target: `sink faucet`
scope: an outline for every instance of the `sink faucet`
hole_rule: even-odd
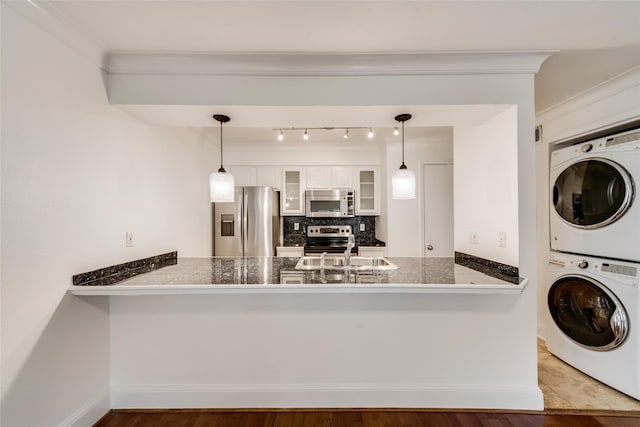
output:
[[[344,253],[345,260],[344,265],[348,267],[349,265],[350,267],[351,259],[351,251],[355,245],[355,236],[351,233],[348,237],[347,244],[347,248]]]
[[[320,256],[320,267],[323,271],[324,269],[325,261],[325,257],[327,253],[328,252],[322,252]]]

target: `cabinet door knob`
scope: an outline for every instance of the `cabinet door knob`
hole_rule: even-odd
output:
[[[428,250],[430,251],[434,249],[432,245],[428,245],[427,247],[427,251]]]

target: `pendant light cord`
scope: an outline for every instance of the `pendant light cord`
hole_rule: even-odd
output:
[[[404,161],[404,121],[400,122],[402,123],[402,163],[400,167],[400,169],[407,169],[407,168]]]
[[[223,166],[223,148],[222,129],[223,124],[224,123],[220,122],[220,148],[221,160],[221,164],[219,169],[218,172],[226,172]]]

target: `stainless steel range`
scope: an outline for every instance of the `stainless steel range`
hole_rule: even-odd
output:
[[[307,226],[306,243],[304,247],[305,254],[319,254],[325,252],[329,254],[343,254],[347,250],[349,237],[352,235],[352,227],[349,225],[325,225],[321,226]],[[351,253],[357,253],[357,248],[353,247]]]

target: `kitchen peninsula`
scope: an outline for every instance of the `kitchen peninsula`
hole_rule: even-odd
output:
[[[523,385],[522,361],[509,357],[511,346],[526,340],[518,323],[511,320],[522,308],[523,298],[530,290],[525,279],[514,276],[511,281],[499,279],[456,263],[466,261],[459,255],[455,258],[388,257],[398,269],[302,270],[295,268],[299,258],[273,257],[177,257],[173,251],[168,259],[156,256],[151,262],[159,268],[107,286],[72,286],[69,292],[88,302],[109,297],[111,355],[111,407],[116,408],[192,408],[393,407],[541,409],[542,395],[531,372],[531,387]],[[91,272],[82,277],[97,285],[107,276]],[[143,262],[133,266],[144,269]],[[104,274],[114,275],[114,268]]]
[[[398,269],[364,270],[325,269],[303,270],[295,269],[299,258],[267,257],[198,257],[194,258],[178,258],[174,264],[107,286],[71,286],[70,293],[77,295],[143,295],[228,293],[267,292],[309,292],[420,293],[424,292],[465,293],[485,292],[502,293],[520,293],[527,283],[526,279],[493,272],[486,274],[456,263],[454,258],[395,257],[390,260]]]

